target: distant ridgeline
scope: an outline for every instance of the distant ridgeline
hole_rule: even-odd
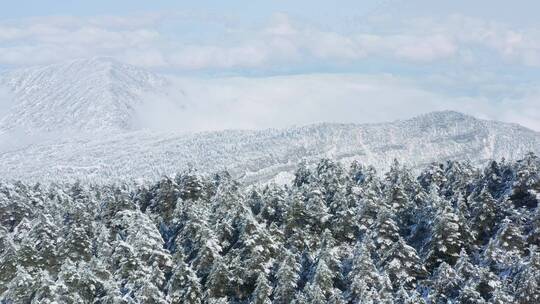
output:
[[[518,162],[492,162],[480,170],[458,161],[431,165],[416,177],[396,161],[382,177],[372,169],[354,163],[349,169],[325,158],[310,168],[304,163],[299,164],[292,184],[284,186],[273,185],[245,188],[225,173],[203,176],[191,171],[145,186],[118,185],[90,186],[79,184],[27,185],[23,183],[0,184],[0,303],[356,303],[540,303],[540,164],[540,158],[530,154]]]

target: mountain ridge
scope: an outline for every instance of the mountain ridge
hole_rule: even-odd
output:
[[[0,154],[0,179],[45,180],[69,180],[74,179],[103,180],[132,180],[143,176],[155,178],[176,173],[193,165],[208,173],[226,169],[235,177],[250,182],[262,182],[289,175],[298,161],[305,159],[311,162],[327,157],[346,162],[356,160],[383,171],[395,158],[414,168],[431,162],[461,159],[480,165],[490,159],[518,159],[528,152],[540,153],[540,133],[519,125],[479,119],[456,111],[442,111],[426,113],[412,118],[387,122],[363,124],[321,123],[280,129],[211,131],[192,133],[154,131],[140,128],[133,123],[137,106],[144,102],[143,94],[157,92],[168,84],[167,78],[111,59],[99,57],[9,72],[0,78],[0,83],[8,86],[14,93],[17,103],[9,114],[0,120],[0,135],[11,134],[14,145],[6,145],[7,140],[0,139],[2,150]]]
[[[326,123],[282,129],[209,131],[200,133],[158,133],[147,130],[111,134],[103,138],[81,138],[47,142],[0,154],[0,161],[4,164],[0,177],[7,178],[38,180],[74,179],[103,180],[133,180],[143,176],[152,176],[156,179],[195,166],[206,172],[213,172],[226,169],[235,177],[250,182],[261,182],[274,180],[277,176],[289,174],[294,168],[294,164],[303,159],[313,162],[321,158],[332,158],[346,163],[356,160],[382,171],[395,159],[415,168],[437,161],[454,160],[464,160],[476,164],[483,164],[491,159],[517,159],[529,152],[540,153],[540,134],[519,125],[482,120],[456,112],[443,111],[388,123],[368,124],[338,124]],[[443,124],[429,123],[433,119]]]

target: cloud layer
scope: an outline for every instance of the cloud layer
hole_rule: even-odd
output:
[[[460,110],[480,117],[515,122],[540,130],[540,31],[534,26],[520,27],[483,19],[456,15],[422,18],[417,17],[395,18],[377,14],[365,16],[360,23],[347,20],[315,23],[280,13],[274,14],[266,20],[254,22],[208,12],[158,12],[134,15],[81,17],[59,16],[0,21],[0,66],[14,67],[59,62],[74,58],[109,56],[133,65],[158,70],[167,70],[179,75],[203,74],[202,78],[177,78],[174,92],[161,96],[148,96],[158,107],[144,109],[148,117],[160,117],[161,126],[153,126],[153,120],[143,121],[143,125],[155,127],[169,126],[184,130],[273,127],[322,121],[349,122],[374,122],[408,117],[427,111],[449,109]],[[207,77],[222,74],[241,77]],[[298,76],[267,76],[293,74]],[[0,104],[0,114],[6,107]]]
[[[320,122],[359,123],[389,121],[397,119],[406,119],[429,111],[448,110],[455,110],[482,118],[514,122],[520,122],[526,126],[540,131],[540,104],[537,102],[540,92],[530,92],[518,99],[506,100],[496,103],[482,97],[475,98],[459,96],[449,96],[428,90],[418,83],[392,76],[378,75],[311,74],[305,75],[254,78],[234,77],[208,79],[186,78],[177,78],[171,81],[171,88],[157,95],[147,95],[145,104],[140,109],[139,121],[142,127],[164,131],[199,131],[229,129],[257,129],[301,125]]]
[[[247,24],[240,21],[232,22],[224,17],[183,13],[156,13],[121,17],[110,16],[78,18],[70,17],[42,17],[0,23],[0,65],[24,65],[55,62],[72,58],[95,56],[111,56],[132,64],[156,68],[172,68],[180,70],[192,70],[244,68],[266,69],[278,66],[286,67],[316,64],[331,66],[363,62],[369,59],[395,60],[411,63],[429,63],[452,60],[466,65],[485,58],[485,51],[494,56],[494,62],[501,61],[512,64],[534,67],[540,66],[540,32],[534,28],[514,28],[493,22],[456,15],[440,19],[421,18],[402,20],[376,19],[370,27],[348,26],[345,31],[336,26],[323,27],[295,20],[284,14],[277,14],[262,24]],[[176,26],[180,30],[170,30]]]

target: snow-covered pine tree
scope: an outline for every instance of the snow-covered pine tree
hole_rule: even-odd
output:
[[[181,251],[177,251],[173,258],[173,263],[174,265],[170,276],[165,287],[167,295],[167,300],[172,304],[201,304],[203,298],[202,287],[194,270],[185,262],[185,258]]]
[[[516,287],[515,296],[518,304],[533,303],[538,303],[540,300],[540,251],[536,245],[530,245],[532,246],[528,250],[530,255],[521,263],[523,263],[516,278]]]
[[[253,293],[252,297],[250,301],[251,304],[270,304],[273,302],[270,300],[270,296],[272,293],[272,288],[270,285],[270,283],[267,278],[265,273],[261,272],[260,271],[258,278],[257,277],[256,287]]]
[[[273,296],[275,304],[285,304],[290,303],[294,300],[298,285],[300,269],[301,265],[297,262],[295,257],[290,250],[285,249],[282,260],[279,265],[278,269],[276,273],[276,287],[274,288],[274,292]]]
[[[399,238],[388,250],[387,252],[382,255],[379,261],[379,266],[383,268],[388,274],[394,288],[395,289],[401,285],[410,288],[415,288],[417,281],[425,278],[428,274],[414,248],[406,244],[402,238]]]
[[[435,271],[431,280],[429,288],[429,293],[428,297],[431,303],[450,303],[456,299],[459,294],[460,288],[461,278],[458,277],[458,273],[448,264],[446,262],[442,262]]]
[[[515,223],[519,219],[511,219],[507,217],[502,222],[499,229],[496,233],[490,240],[484,252],[487,261],[491,262],[493,267],[495,267],[503,271],[509,269],[517,263],[525,252],[525,241],[520,226]]]
[[[510,197],[510,199],[516,208],[520,208],[522,207],[530,209],[535,209],[538,205],[540,189],[540,160],[533,152],[526,155],[524,159],[518,162],[518,167],[516,170],[516,179],[513,185]]]
[[[468,229],[463,221],[450,205],[447,202],[438,212],[435,217],[430,241],[428,244],[429,251],[427,253],[427,264],[430,269],[437,267],[440,263],[445,262],[451,265],[455,264],[462,249],[468,249],[468,246],[474,242],[474,237]]]
[[[382,285],[382,280],[372,259],[370,251],[374,246],[372,243],[371,239],[366,237],[361,241],[358,242],[355,247],[352,259],[352,264],[350,272],[348,274],[349,287],[348,294],[348,299],[352,304],[361,303],[367,298],[375,296],[373,292],[381,289]]]
[[[232,290],[232,276],[228,265],[221,257],[216,259],[212,263],[212,267],[210,271],[207,279],[204,285],[204,289],[206,290],[206,298],[219,298],[226,297],[231,294]]]
[[[501,211],[498,207],[498,203],[492,196],[488,190],[487,187],[483,186],[479,194],[472,199],[472,223],[471,227],[476,236],[477,244],[481,246],[487,244],[493,232],[497,230],[498,225],[502,219]]]

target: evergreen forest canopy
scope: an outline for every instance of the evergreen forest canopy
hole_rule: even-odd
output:
[[[540,303],[540,158],[530,153],[518,162],[492,161],[482,169],[460,162],[435,163],[416,175],[395,161],[387,173],[380,175],[372,168],[353,163],[349,168],[325,158],[313,167],[300,163],[290,186],[271,185],[245,188],[224,172],[208,176],[188,171],[150,185],[136,186],[127,184],[102,186],[75,184],[28,185],[21,182],[0,184],[0,303],[326,303]]]

